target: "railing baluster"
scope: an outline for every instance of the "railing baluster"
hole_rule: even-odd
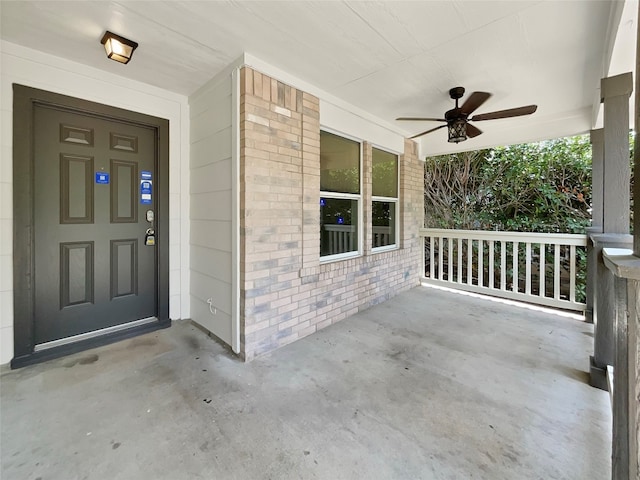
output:
[[[468,286],[473,284],[472,278],[473,280],[472,270],[473,244],[473,240],[470,238],[468,238],[467,241],[467,282]]]
[[[462,283],[463,281],[463,246],[463,240],[460,236],[460,238],[458,238],[458,250],[457,273],[457,279],[458,283]]]
[[[444,247],[443,242],[443,237],[439,237],[438,240],[438,273],[437,278],[441,280],[444,280],[443,268],[443,251]]]
[[[580,311],[585,311],[585,302],[575,301],[579,295],[579,278],[583,266],[578,255],[578,247],[585,248],[588,239],[583,235],[534,233],[530,232],[504,232],[434,229],[424,229],[420,231],[425,243],[422,255],[425,268],[424,283],[444,284],[468,291],[489,294],[500,297],[537,303],[543,305]],[[330,226],[333,231],[326,227],[327,240],[337,253],[355,239],[353,231],[346,233],[342,226]],[[381,245],[388,243],[387,232],[376,232],[375,243]],[[547,285],[547,270],[554,287]],[[520,286],[519,271],[524,278]],[[547,252],[554,259],[546,260]],[[499,259],[497,249],[500,248]],[[535,275],[540,275],[535,281]]]
[[[434,255],[435,243],[435,237],[430,235],[430,278],[436,278],[434,277],[435,261]]]
[[[554,246],[554,297],[556,300],[560,299],[560,244],[556,243]]]
[[[545,263],[546,247],[546,243],[540,243],[540,249],[539,272],[539,297],[545,297],[546,295],[545,291],[546,285],[546,268]]]
[[[571,245],[570,248],[570,295],[569,302],[575,302],[576,292],[576,249],[575,245]]]
[[[489,243],[489,288],[492,289],[494,288],[494,240],[490,240]]]
[[[425,251],[427,239],[428,237],[424,236],[426,237],[422,237],[422,243],[421,241],[422,249],[421,255],[422,259],[422,269],[421,267],[422,272],[421,272],[423,277],[426,277],[426,256]]]
[[[506,275],[507,271],[506,264],[506,241],[500,241],[501,245],[501,259],[500,274],[501,278],[500,281],[500,290],[506,290]]]
[[[512,277],[512,292],[519,292],[519,277],[518,270],[519,242],[513,242],[512,263],[512,271],[513,269]]]
[[[531,243],[526,241],[525,248],[526,261],[525,266],[525,295],[531,295],[531,280],[532,272],[531,263],[532,259],[531,248]]]
[[[448,241],[448,250],[447,254],[448,270],[448,274],[447,279],[449,282],[453,282],[453,238],[449,236]]]
[[[484,258],[483,247],[484,241],[480,239],[479,241],[478,239],[478,286],[482,287],[484,283],[483,272],[484,274],[483,262]]]

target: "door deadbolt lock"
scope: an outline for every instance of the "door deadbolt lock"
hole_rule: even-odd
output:
[[[152,210],[147,210],[146,213],[146,221],[150,223],[152,223],[154,220],[154,211]]]
[[[148,246],[153,246],[157,243],[155,243],[156,238],[155,235],[155,231],[153,228],[149,228],[146,230],[145,237],[145,245]]]

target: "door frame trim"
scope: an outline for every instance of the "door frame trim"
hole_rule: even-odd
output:
[[[11,362],[11,367],[16,368],[94,347],[150,331],[170,326],[169,311],[169,120],[13,83],[13,239],[14,357]],[[156,294],[157,322],[138,325],[105,335],[35,352],[35,319],[34,210],[34,115],[36,105],[40,105],[101,118],[129,123],[154,129],[156,140],[156,175],[154,188],[157,198],[155,229],[158,237],[157,247],[157,290]]]

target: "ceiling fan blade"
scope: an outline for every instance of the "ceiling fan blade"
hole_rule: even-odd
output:
[[[491,97],[491,94],[486,92],[473,92],[467,99],[464,104],[460,107],[460,111],[465,115],[469,115],[479,107]]]
[[[395,119],[398,121],[440,121],[445,122],[448,120],[441,118],[420,117],[399,117]]]
[[[498,111],[482,114],[476,115],[468,120],[475,121],[490,120],[495,119],[506,118],[527,115],[534,113],[537,109],[537,105],[530,105],[516,108]]]
[[[473,138],[483,133],[482,131],[473,125],[469,123],[467,123],[466,127],[466,131],[467,135],[469,138]]]
[[[408,138],[413,139],[419,137],[432,132],[438,130],[447,126],[448,125],[441,125],[441,126],[425,131],[410,137]]]

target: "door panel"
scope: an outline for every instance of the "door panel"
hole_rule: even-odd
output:
[[[111,223],[137,223],[138,219],[138,215],[136,189],[136,184],[138,180],[138,166],[136,162],[117,160],[112,159],[110,163],[110,172],[112,172],[111,187]]]
[[[53,108],[36,104],[34,115],[34,146],[35,344],[42,343],[126,323],[144,318],[157,316],[157,262],[156,247],[145,245],[145,231],[155,226],[146,221],[145,212],[150,209],[156,211],[156,192],[152,190],[151,203],[141,204],[140,174],[149,171],[154,182],[157,146],[154,129],[146,127]],[[102,175],[98,179],[98,174],[109,174],[108,181]]]
[[[60,172],[59,176],[60,186],[60,223],[66,224],[89,223],[93,223],[94,216],[94,199],[93,178],[94,164],[93,157],[64,154],[60,154]]]
[[[60,309],[76,305],[93,303],[94,295],[93,275],[94,255],[94,242],[70,242],[60,244]]]
[[[138,291],[138,283],[137,266],[138,262],[137,245],[137,239],[132,239],[128,240],[111,240],[111,299],[128,295],[137,295]]]

